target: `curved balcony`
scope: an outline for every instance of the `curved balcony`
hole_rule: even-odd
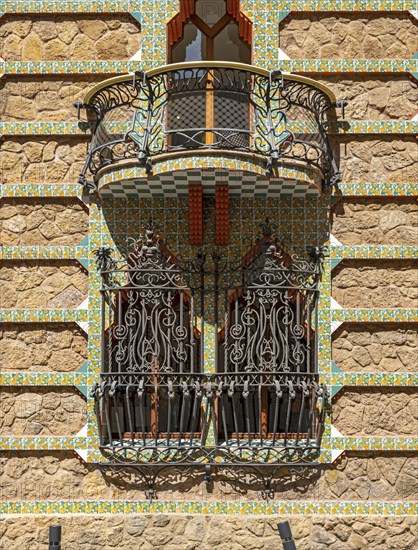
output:
[[[146,73],[137,72],[132,76],[115,77],[100,84],[89,92],[82,107],[86,108],[93,135],[87,159],[79,180],[87,189],[97,189],[99,179],[110,170],[139,165],[146,177],[152,177],[154,168],[159,162],[181,157],[198,156],[208,158],[237,158],[249,164],[259,165],[262,174],[270,178],[281,177],[280,168],[300,170],[308,169],[328,187],[340,179],[327,133],[335,105],[335,98],[331,92],[311,79],[292,75],[284,75],[279,70],[271,73],[248,65],[216,62],[201,62],[166,66]]]

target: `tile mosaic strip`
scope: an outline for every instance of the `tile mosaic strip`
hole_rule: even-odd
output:
[[[90,13],[139,12],[146,7],[147,0],[138,1],[124,0],[79,0],[74,2],[51,0],[4,0],[4,13]],[[279,3],[280,9],[288,12],[293,11],[328,11],[332,12],[345,11],[400,11],[413,10],[417,7],[413,1],[367,0],[307,0],[287,0]],[[252,15],[254,11],[246,7],[247,2],[243,1],[243,6],[247,15]],[[153,5],[155,0],[148,0],[149,5]]]
[[[85,246],[36,246],[26,247],[0,246],[0,259],[62,259],[84,259],[88,258],[89,248]]]
[[[87,437],[69,436],[28,436],[22,437],[0,436],[0,451],[17,450],[71,450],[75,448],[87,449]]]
[[[344,120],[330,127],[330,134],[416,134],[418,131],[418,122],[407,120],[374,120],[370,121]],[[44,122],[5,122],[1,123],[0,130],[2,134],[6,136],[31,135],[85,135],[89,136],[91,135],[81,128],[79,122],[56,122],[52,121]],[[107,131],[111,134],[122,134],[128,132],[132,125],[130,122],[110,122],[105,125]],[[295,132],[306,131],[306,125],[302,120],[295,123],[289,122],[287,125],[288,130]]]
[[[332,322],[349,323],[356,323],[360,322],[371,323],[387,323],[418,322],[418,309],[397,309],[335,309],[331,311]]]
[[[337,128],[331,126],[331,133],[348,134],[414,134],[418,132],[418,122],[413,121],[391,120],[387,120],[369,121],[365,120],[359,121],[355,121],[345,120],[338,123]]]
[[[14,184],[0,184],[0,199],[4,197],[76,197],[82,199],[82,188],[78,183],[70,184],[58,184],[60,183],[52,184],[43,183],[33,184],[18,183]]]
[[[42,322],[47,323],[84,323],[88,322],[88,311],[85,309],[75,309],[71,310],[61,309],[39,309],[35,310],[29,309],[0,309],[0,322],[5,323],[38,323]]]
[[[25,122],[5,122],[1,123],[0,128],[1,133],[5,136],[14,135],[87,135],[89,138],[91,134],[80,129],[78,122],[57,122],[53,121],[41,122],[34,122],[29,121]],[[122,125],[112,124],[112,130],[113,130]]]
[[[338,123],[330,127],[329,134],[414,134],[418,132],[418,122],[412,121],[383,120],[375,121],[352,121],[346,120]],[[13,135],[90,135],[87,131],[81,128],[79,122],[56,122],[52,121],[42,122],[3,122],[0,127],[0,131],[4,136]],[[130,122],[112,122],[105,125],[107,131],[112,134],[122,134],[128,132],[132,125]],[[306,125],[302,120],[296,123],[288,122],[287,127],[290,131],[299,132],[306,129]]]
[[[280,65],[281,70],[285,72],[320,73],[326,72],[337,73],[363,73],[367,72],[376,73],[401,73],[418,71],[418,61],[414,59],[385,59],[381,60],[351,59],[336,60],[316,59],[306,59],[302,60],[281,60]],[[0,64],[0,72],[6,74],[116,74],[133,72],[142,69],[141,62],[135,61],[91,60],[93,61],[43,61],[37,62],[15,61],[8,61]],[[270,60],[272,67],[276,67],[276,60]]]
[[[26,386],[76,386],[78,385],[83,386],[93,384],[92,377],[88,377],[87,373],[71,372],[72,373],[39,372],[2,372],[0,375],[0,386],[17,386],[21,385]]]
[[[389,259],[413,259],[418,257],[418,250],[416,246],[373,245],[369,246],[331,246],[329,249],[329,254],[331,258],[336,259],[352,258],[353,259],[359,258],[366,259],[370,258]]]
[[[138,13],[142,10],[147,8],[147,3],[151,6],[155,5],[155,0],[144,0],[140,1],[128,0],[80,0],[73,2],[66,0],[61,1],[53,0],[4,0],[4,13],[82,13],[86,12],[93,13],[134,12]],[[350,11],[404,11],[417,9],[413,1],[403,0],[333,0],[287,0],[279,3],[277,7],[286,12],[295,11],[323,11],[327,12]],[[253,15],[253,10],[249,4],[243,0],[242,3],[245,13],[249,16]]]
[[[411,374],[409,373],[333,373],[328,379],[331,385],[348,386],[394,386],[409,387],[418,385],[418,373]]]
[[[3,8],[5,13],[97,13],[138,12],[142,9],[142,5],[145,0],[140,1],[126,0],[79,0],[74,2],[65,0],[61,1],[53,0],[4,0]]]
[[[332,438],[332,444],[334,449],[340,448],[346,450],[376,451],[380,450],[391,451],[416,451],[418,447],[418,437],[382,437],[377,436],[373,437],[336,437]]]
[[[415,196],[418,191],[418,182],[385,182],[381,183],[365,182],[346,182],[338,184],[338,189],[334,191],[333,198],[337,198],[341,196]]]
[[[278,515],[282,516],[293,515],[318,515],[322,516],[335,515],[341,516],[374,515],[384,516],[389,515],[406,516],[404,515],[416,516],[418,512],[418,503],[395,501],[388,502],[376,501],[298,501],[294,502],[284,501],[213,502],[197,501],[131,501],[127,500],[107,501],[86,500],[82,501],[55,501],[48,501],[4,502],[0,504],[0,513],[5,515],[14,514],[130,514],[185,514],[236,515]]]

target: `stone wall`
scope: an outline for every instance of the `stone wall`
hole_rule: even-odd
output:
[[[344,197],[333,208],[331,216],[331,233],[344,245],[362,245],[373,244],[413,246],[418,242],[418,205],[416,199],[412,197],[408,198],[395,197],[385,198],[381,197],[371,198],[352,198]]]
[[[135,547],[144,550],[211,550],[215,548],[222,550],[277,550],[281,544],[277,531],[277,522],[289,520],[298,550],[400,550],[416,550],[418,518],[409,517],[353,516],[340,517],[302,516],[287,517],[202,515],[158,514],[126,514],[98,515],[90,516],[84,515],[70,516],[6,517],[1,520],[0,532],[3,536],[3,550],[14,550],[18,547],[34,550],[43,550],[48,541],[47,534],[49,525],[60,524],[63,529],[63,547],[86,550],[115,550],[130,550]]]
[[[49,138],[41,136],[37,137],[12,137],[0,144],[0,179],[5,183],[75,183],[83,167],[87,153],[88,136],[69,137],[59,136]]]
[[[345,389],[336,396],[332,411],[332,421],[335,426],[343,435],[350,436],[354,435],[359,436],[367,435],[374,436],[416,436],[418,421],[418,392],[416,388],[400,388],[369,387],[365,388],[353,388]]]
[[[108,15],[101,14],[100,20],[94,15],[86,15],[64,14],[60,15],[42,14],[35,17],[21,15],[17,16],[7,15],[0,31],[0,37],[2,45],[0,56],[9,61],[74,60],[119,59],[128,59],[138,52],[140,45],[140,30],[138,22],[128,14]]]
[[[282,22],[280,28],[280,46],[291,59],[306,58],[337,59],[368,59],[409,58],[416,53],[418,36],[416,21],[408,13],[387,13],[383,15],[379,13],[335,13],[331,14],[326,13],[304,12],[306,13],[293,13]]]
[[[26,246],[77,245],[88,233],[88,227],[89,221],[87,209],[79,199],[65,198],[4,198],[0,203],[0,241],[3,245],[14,246]]]
[[[85,270],[76,260],[40,260],[16,261],[8,260],[0,262],[0,282],[2,286],[2,308],[74,308],[80,305],[87,297],[88,275]]]
[[[30,76],[14,76],[12,80],[5,76],[0,82],[0,113],[4,121],[77,121],[77,111],[72,104],[76,101],[82,101],[87,90],[92,88],[95,84],[104,80],[106,76],[48,75],[43,77],[32,75]],[[342,75],[318,75],[317,81],[329,87],[338,98],[347,98],[349,102],[345,110],[345,119],[350,120],[386,120],[390,119],[409,120],[416,114],[418,99],[418,83],[406,75],[386,75],[382,73],[372,80],[367,76],[360,74]]]
[[[143,500],[146,486],[142,477],[134,475],[130,472],[114,474],[100,472],[96,465],[83,463],[77,455],[69,451],[53,452],[12,451],[0,453],[0,498],[8,502],[30,501],[129,500]],[[418,455],[413,453],[349,452],[332,464],[298,474],[285,469],[278,470],[273,479],[274,500],[281,501],[321,500],[414,501],[418,487]],[[254,479],[248,484],[245,474],[240,478],[222,471],[213,473],[214,483],[207,485],[203,482],[204,471],[198,470],[183,476],[177,472],[166,470],[159,479],[157,494],[159,501],[202,501],[215,502],[219,501],[248,502],[259,501],[262,487],[260,480]]]
[[[418,84],[411,76],[399,74],[386,75],[382,73],[370,80],[370,75],[364,75],[360,74],[338,75],[318,75],[317,80],[330,88],[338,99],[348,99],[348,104],[345,109],[345,120],[386,120],[390,119],[403,120],[409,120],[417,113],[418,95]]]
[[[345,260],[336,267],[333,273],[332,288],[332,296],[343,308],[416,308],[418,304],[418,264],[413,260],[362,260]]]
[[[345,324],[333,333],[332,350],[332,357],[337,366],[346,372],[415,372],[418,353],[418,330],[417,325],[409,324],[402,325],[370,324],[354,324]]]
[[[417,181],[417,173],[416,166],[418,159],[418,149],[414,136],[387,136],[381,135],[378,139],[374,136],[347,136],[341,135],[339,139],[340,145],[340,165],[343,181],[360,182],[402,182]]]
[[[9,387],[0,387],[0,400],[2,404],[0,411],[0,428],[2,436],[12,435],[16,436],[45,435],[57,436],[62,435],[75,435],[84,427],[87,421],[86,411],[87,407],[85,398],[74,388],[57,387],[53,388],[47,387],[27,387],[23,388]]]
[[[104,80],[104,75],[96,76],[55,75],[41,76],[34,75],[22,77],[17,76],[12,79],[5,77],[0,80],[0,112],[3,121],[12,121],[27,122],[36,121],[73,122],[77,121],[77,109],[73,106],[74,102],[83,100],[88,89],[92,88],[95,84]]]
[[[87,360],[87,337],[76,324],[44,323],[40,324],[34,323],[17,324],[13,323],[1,323],[0,328],[0,371],[69,372],[78,370]]]

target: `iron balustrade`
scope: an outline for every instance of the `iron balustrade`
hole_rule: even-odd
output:
[[[329,91],[308,78],[284,75],[279,71],[269,72],[246,65],[229,63],[207,62],[171,65],[145,73],[138,72],[132,77],[118,77],[102,84],[91,92],[82,106],[87,108],[93,133],[87,160],[79,179],[84,186],[95,188],[94,179],[101,169],[113,166],[124,160],[137,160],[151,172],[153,159],[163,154],[183,155],[187,152],[200,150],[255,154],[265,159],[266,171],[271,174],[278,161],[298,162],[316,167],[322,174],[326,185],[334,185],[340,178],[327,132],[335,104]]]
[[[328,398],[326,386],[320,384],[317,366],[317,307],[323,255],[320,249],[312,249],[307,259],[301,260],[284,252],[271,238],[270,230],[266,227],[264,235],[243,259],[239,266],[232,266],[215,252],[210,259],[201,252],[194,261],[181,262],[148,229],[145,238],[133,244],[123,266],[114,260],[110,249],[98,249],[97,261],[102,277],[102,379],[93,389],[101,446],[112,461],[144,464],[228,463],[234,464],[309,463],[319,450]],[[206,364],[208,352],[213,356],[210,373]]]
[[[260,372],[207,374],[135,373],[120,372],[104,374],[101,383],[93,388],[101,447],[110,461],[142,464],[168,464],[217,463],[244,465],[281,463],[304,464],[311,462],[319,451],[328,397],[326,387],[319,384],[313,375],[276,372],[265,374]]]

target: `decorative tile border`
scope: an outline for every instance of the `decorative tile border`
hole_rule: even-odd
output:
[[[4,436],[0,436],[0,451],[19,450],[72,450],[76,448],[87,449],[87,443],[88,439],[86,437],[70,436],[28,436],[22,437]]]
[[[17,135],[85,135],[90,138],[91,133],[80,129],[78,122],[57,122],[53,121],[41,122],[36,122],[28,121],[26,122],[5,122],[1,123],[0,128],[2,135],[6,136]],[[128,131],[130,125],[126,124],[118,124],[114,123],[108,130],[115,133],[117,128],[126,127],[125,131]]]
[[[87,246],[32,246],[28,247],[22,246],[0,246],[0,260],[5,259],[69,259],[84,260],[83,265],[85,265],[89,250]]]
[[[367,121],[344,120],[337,123],[336,127],[331,126],[331,133],[346,134],[414,134],[418,132],[418,122],[413,121],[393,120],[381,120]]]
[[[372,387],[379,386],[392,386],[409,387],[418,385],[418,373],[357,373],[349,373],[333,373],[329,378],[331,385],[346,386],[368,386]]]
[[[304,59],[300,60],[280,60],[280,67],[283,72],[321,73],[325,72],[338,73],[401,73],[418,71],[418,61],[414,59],[385,59],[381,60],[373,59],[368,60],[362,59],[325,60],[317,59]],[[132,73],[139,70],[148,68],[142,67],[139,61],[99,61],[50,61],[30,62],[16,61],[4,62],[0,64],[0,72],[7,74],[80,74],[109,74]],[[277,65],[276,60],[269,60],[272,67]]]
[[[413,246],[371,245],[369,246],[330,246],[329,252],[330,258],[335,259],[376,259],[414,259],[418,257],[418,251],[417,247]]]
[[[13,184],[0,184],[0,198],[11,197],[72,197],[82,199],[82,188],[78,183],[70,184],[66,184],[54,183],[50,184],[44,183],[31,184],[19,183]]]
[[[418,189],[418,182],[385,182],[381,183],[371,182],[355,182],[351,183],[346,182],[338,184],[338,189],[334,191],[333,199],[337,199],[342,196],[416,196]]]
[[[86,13],[141,12],[147,2],[152,6],[155,0],[80,0],[73,2],[66,0],[61,1],[47,0],[4,0],[3,8],[5,13]],[[277,3],[281,10],[288,12],[295,11],[323,11],[327,12],[352,11],[404,11],[416,9],[416,5],[413,1],[401,0],[392,1],[388,0],[317,0],[287,0]],[[242,4],[247,14],[251,14],[249,2],[243,0]]]
[[[39,309],[35,310],[29,309],[0,309],[0,322],[5,323],[84,323],[88,322],[88,310],[84,309],[75,309],[71,310],[61,309]]]
[[[336,437],[332,438],[333,446],[334,449],[340,448],[347,451],[351,450],[355,451],[359,450],[364,451],[416,451],[418,447],[418,437],[392,437],[388,436],[378,437]]]
[[[330,126],[329,131],[330,134],[412,134],[418,133],[418,122],[414,121],[392,120],[365,121],[345,120]],[[89,137],[90,133],[80,127],[80,123],[76,122],[57,122],[53,121],[41,122],[25,121],[27,122],[1,122],[0,129],[3,136],[20,135],[85,135]],[[132,125],[130,122],[112,122],[105,125],[106,130],[111,134],[123,134],[129,131]],[[310,122],[296,121],[298,122],[288,122],[287,127],[290,131],[296,132],[307,131],[306,126]]]
[[[85,386],[95,383],[92,379],[88,377],[87,373],[79,372],[65,372],[67,373],[57,372],[0,372],[0,386],[75,386]]]
[[[378,501],[329,501],[325,502],[311,501],[249,501],[245,502],[165,501],[96,501],[80,501],[6,502],[0,504],[0,513],[4,515],[17,514],[34,514],[38,515],[67,514],[146,514],[247,515],[271,515],[282,516],[295,515],[314,516],[318,515],[323,516],[333,515],[344,516],[370,515],[383,516],[416,516],[418,512],[418,503],[397,501],[386,502]]]
[[[66,0],[4,0],[3,6],[5,13],[101,13],[140,12],[143,4],[146,0],[79,0],[74,2]],[[152,2],[154,0],[147,0]]]
[[[348,323],[395,323],[418,322],[418,309],[371,309],[335,309],[331,311],[332,322],[341,323],[347,322]]]

